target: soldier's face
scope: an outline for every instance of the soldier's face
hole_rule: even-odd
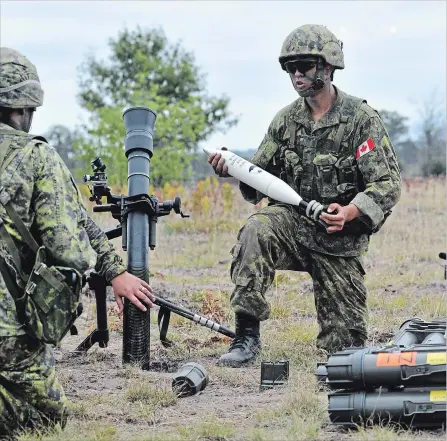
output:
[[[308,97],[313,96],[317,93],[313,88],[314,81],[316,68],[315,67],[303,74],[297,71],[293,74],[289,74],[294,88],[298,94],[302,97]]]
[[[316,62],[312,60],[307,60],[303,61],[299,60],[287,62],[286,65],[286,69],[291,79],[293,85],[296,91],[302,96],[307,96],[306,92],[311,88],[315,77],[316,69]]]
[[[315,75],[316,69],[314,66],[313,68],[305,72],[304,74],[298,71],[297,71],[293,74],[289,74],[291,75],[291,79],[297,92],[304,91],[308,89],[312,86]]]
[[[27,108],[23,109],[14,109],[10,116],[10,120],[8,123],[9,125],[17,130],[23,131],[28,133],[31,127],[31,125],[35,108]]]

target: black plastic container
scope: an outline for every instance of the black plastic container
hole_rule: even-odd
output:
[[[261,362],[261,378],[260,391],[265,390],[284,385],[288,382],[289,372],[289,361],[280,360],[282,361],[270,362]]]
[[[179,397],[191,396],[205,389],[209,381],[208,374],[204,367],[197,363],[193,362],[189,362],[184,365],[173,375],[172,386],[174,392],[176,392]]]

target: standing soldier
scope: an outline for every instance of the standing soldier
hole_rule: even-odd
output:
[[[235,286],[230,300],[235,313],[237,337],[232,341],[229,352],[220,357],[218,364],[239,367],[253,359],[260,350],[260,321],[268,319],[271,308],[264,295],[272,283],[276,269],[306,271],[312,276],[319,329],[316,346],[330,354],[347,346],[363,346],[367,338],[366,321],[366,292],[362,256],[366,253],[371,235],[379,230],[399,199],[401,191],[401,177],[395,153],[383,122],[378,113],[363,100],[346,94],[332,84],[335,69],[344,69],[343,45],[326,27],[319,25],[305,25],[291,32],[284,42],[279,59],[282,69],[287,72],[300,98],[277,113],[251,162],[284,180],[306,200],[317,200],[329,208],[321,217],[330,227],[327,233],[318,228],[315,223],[298,213],[292,206],[269,199],[269,206],[253,214],[239,232],[236,245],[232,249],[231,277]],[[228,177],[228,169],[220,154],[211,154],[208,160],[218,175]],[[246,201],[256,204],[265,196],[241,182],[240,189]]]
[[[32,303],[23,304],[23,298],[33,297],[38,289],[30,289],[25,296],[26,275],[34,274],[36,257],[32,246],[44,247],[47,267],[55,265],[72,269],[72,274],[81,274],[92,267],[111,283],[118,304],[122,310],[122,297],[126,297],[142,310],[147,310],[141,301],[152,307],[153,297],[151,287],[143,281],[127,272],[126,268],[103,232],[88,216],[71,174],[56,151],[46,143],[44,138],[28,134],[36,107],[43,105],[43,93],[35,66],[18,51],[2,47],[0,51],[0,288],[0,437],[11,434],[18,429],[60,423],[63,428],[66,422],[66,396],[55,375],[54,358],[51,346],[36,338],[30,330],[33,323],[24,314]],[[42,324],[56,335],[62,334],[57,322]],[[67,299],[59,296],[61,306]],[[46,300],[44,290],[42,302]]]

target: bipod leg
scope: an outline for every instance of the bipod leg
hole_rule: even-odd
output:
[[[99,347],[104,348],[108,346],[109,336],[107,314],[106,291],[107,284],[104,277],[93,271],[88,278],[89,289],[95,292],[96,305],[97,327],[75,350],[75,352],[86,352],[96,343],[98,343]]]
[[[443,264],[444,268],[444,280],[447,280],[447,263],[445,263]],[[440,254],[439,252],[439,258],[446,260],[447,258],[446,254],[445,252],[441,252]]]

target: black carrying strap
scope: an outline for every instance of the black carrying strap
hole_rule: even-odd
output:
[[[21,255],[17,247],[14,243],[12,238],[6,229],[3,219],[0,218],[0,237],[2,241],[6,246],[14,263],[14,266],[20,278],[25,285],[27,282],[27,276],[22,272]],[[5,259],[0,255],[0,271],[8,291],[15,300],[17,304],[17,308],[20,308],[19,302],[22,297],[22,294],[19,289],[16,281],[11,274]]]
[[[170,318],[171,312],[170,310],[164,307],[160,307],[159,309],[158,318],[158,324],[160,335],[160,340],[163,346],[167,348],[171,347],[173,346],[173,342],[166,338],[169,325]]]
[[[4,139],[0,145],[0,166],[2,170],[4,168],[3,164],[6,156],[9,151],[10,140],[8,139]],[[1,172],[0,174],[1,176]]]
[[[20,217],[12,206],[8,196],[3,187],[0,187],[0,202],[4,207],[7,213],[15,225],[22,237],[22,238],[32,251],[35,256],[39,248],[39,246],[33,237]],[[20,277],[26,285],[28,278],[24,273],[22,269],[22,256],[13,239],[7,230],[3,219],[0,219],[0,238],[6,246],[14,263],[14,265]]]
[[[4,207],[8,215],[14,223],[26,244],[30,247],[34,254],[36,254],[39,246],[20,217],[12,206],[10,197],[6,189],[6,183],[1,181],[0,192],[0,202]],[[12,143],[11,139],[5,139],[0,145],[0,180],[6,168],[21,150],[20,146],[13,149],[13,153],[7,158]],[[26,146],[31,140],[36,139],[47,142],[44,137],[29,135],[24,137],[23,138],[22,146]],[[1,134],[5,132],[0,132]]]
[[[16,282],[11,274],[7,264],[6,263],[6,262],[2,256],[0,256],[0,272],[2,275],[4,281],[9,293],[10,293],[17,303],[21,298],[22,296],[17,286]]]
[[[296,145],[295,146],[296,141],[296,137],[297,125],[295,121],[291,119],[289,127],[290,137],[290,147],[291,149],[295,149]]]
[[[35,255],[40,247],[39,246],[20,217],[12,206],[10,199],[4,204],[4,196],[6,193],[1,191],[3,189],[0,189],[0,203],[3,205],[6,211],[18,230],[21,235],[23,239],[33,252]]]
[[[19,276],[25,284],[27,279],[22,270],[22,266],[21,264],[22,260],[21,255],[12,238],[6,229],[3,219],[0,218],[0,237],[2,241],[8,250],[11,258],[17,271]]]
[[[24,240],[36,256],[39,246],[20,217],[12,206],[9,194],[7,192],[5,186],[6,184],[2,182],[0,189],[0,203],[5,209],[8,215],[11,219]],[[7,230],[4,221],[0,217],[0,238],[6,246],[14,263],[15,268],[19,276],[26,285],[28,278],[23,272],[21,263],[22,259],[21,253],[15,244],[13,239]],[[21,149],[16,147],[12,153],[8,158],[8,154],[11,149],[11,139],[4,139],[0,145],[0,180],[4,171]],[[20,294],[15,281],[13,280],[6,263],[4,259],[0,258],[1,263],[0,270],[10,293],[18,299]],[[24,138],[25,145],[31,140],[35,138],[46,140],[40,137],[29,136]]]
[[[334,141],[333,146],[333,151],[335,152],[339,152],[341,144],[344,134],[348,121],[348,117],[344,115],[343,114],[340,118],[340,124],[337,131]],[[342,107],[341,111],[343,111],[343,104]]]
[[[6,190],[6,183],[1,181],[0,192],[0,202],[4,207],[7,213],[16,226],[23,239],[34,253],[36,254],[39,246],[29,231],[20,217],[12,206],[10,197]],[[11,149],[12,139],[5,139],[0,145],[0,180],[6,168],[21,150],[20,146],[13,149],[13,153],[7,158],[8,154]],[[31,135],[23,137],[22,145],[26,146],[31,140],[36,139],[46,141],[45,138]],[[7,234],[6,228],[5,230]]]

